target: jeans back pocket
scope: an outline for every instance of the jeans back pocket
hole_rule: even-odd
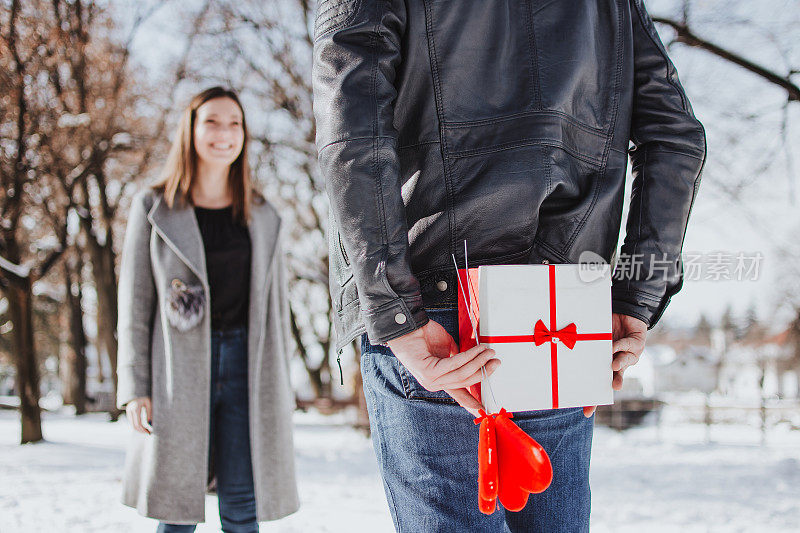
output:
[[[362,337],[361,348],[362,354],[368,354],[375,357],[385,357],[391,359],[391,367],[382,364],[376,366],[386,372],[392,367],[396,372],[396,376],[390,376],[386,375],[382,377],[388,380],[399,379],[399,386],[408,400],[419,400],[450,404],[457,404],[445,390],[431,391],[422,386],[409,370],[396,358],[391,349],[386,346],[372,345],[369,341],[365,333]],[[445,329],[457,342],[458,336],[458,319],[457,310],[446,309],[442,310],[437,309],[433,310],[427,310],[430,319],[442,325]]]

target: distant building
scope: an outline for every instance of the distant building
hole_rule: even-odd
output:
[[[651,360],[651,367],[646,366],[636,371],[626,370],[626,382],[629,374],[641,383],[632,385],[647,391],[646,383],[651,379],[653,394],[668,392],[695,392],[710,393],[716,391],[722,395],[746,399],[755,399],[763,397],[800,398],[800,318],[787,327],[774,333],[769,333],[756,324],[733,331],[728,329],[714,328],[699,335],[689,330],[675,330],[659,331],[648,339],[648,344],[638,366],[647,360]]]

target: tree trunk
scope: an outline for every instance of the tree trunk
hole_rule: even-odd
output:
[[[116,336],[116,330],[118,313],[117,296],[117,282],[114,268],[115,256],[109,235],[100,252],[100,261],[101,269],[95,277],[95,281],[98,298],[98,311],[102,318],[98,323],[98,336],[101,340],[108,359],[113,385],[113,397],[116,398],[117,386],[117,358],[118,344]],[[114,405],[111,412],[112,418],[117,418],[119,412]]]
[[[40,381],[34,341],[32,306],[33,302],[32,283],[29,277],[20,278],[10,285],[7,291],[10,312],[14,329],[15,360],[17,373],[16,382],[16,388],[20,401],[21,433],[21,444],[43,440],[41,424],[41,413],[39,405],[40,393]]]
[[[105,352],[109,363],[113,388],[114,397],[116,397],[117,385],[117,347],[116,328],[118,311],[117,306],[117,281],[114,267],[115,257],[110,232],[102,245],[92,231],[87,231],[87,247],[92,265],[92,271],[97,297],[97,339],[98,357],[101,352]],[[121,412],[112,406],[110,413],[112,420],[116,420]]]
[[[82,295],[80,280],[81,265],[79,260],[76,268],[65,262],[66,298],[68,309],[69,334],[68,347],[65,351],[65,356],[62,360],[63,368],[62,381],[64,385],[64,403],[74,405],[77,414],[86,414],[86,394],[87,370],[86,347],[87,341],[83,325],[83,313],[81,305]],[[73,294],[72,288],[77,282],[77,294]]]
[[[332,398],[330,365],[328,357],[328,353],[329,343],[320,343],[323,347],[325,355],[319,365],[314,366],[311,361],[308,353],[308,349],[302,339],[302,334],[293,308],[290,304],[289,309],[289,317],[291,332],[297,346],[298,353],[303,363],[309,377],[310,383],[314,392],[315,399],[328,398]]]

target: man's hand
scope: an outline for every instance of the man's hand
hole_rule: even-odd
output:
[[[444,390],[462,406],[477,417],[478,411],[483,406],[465,388],[483,380],[481,369],[485,364],[487,376],[492,374],[500,364],[499,359],[494,359],[495,351],[482,345],[478,345],[462,353],[458,353],[458,346],[441,325],[430,319],[425,325],[418,329],[388,342],[389,347],[401,363],[417,380],[422,386],[431,391]]]
[[[642,320],[626,315],[615,313],[612,316],[612,349],[613,353],[612,368],[613,373],[612,388],[618,391],[622,388],[624,370],[637,363],[644,349],[647,330],[647,324]],[[597,406],[586,406],[584,410],[584,415],[589,418],[594,412]]]

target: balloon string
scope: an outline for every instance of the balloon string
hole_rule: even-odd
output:
[[[475,294],[471,279],[469,275],[467,244],[466,238],[464,241],[465,267],[467,274],[467,287],[470,294],[471,301],[478,302],[478,300]],[[485,365],[481,367],[483,380],[487,387],[493,402],[495,408],[498,406],[489,377],[486,373]],[[476,332],[476,341],[478,340],[477,331]],[[477,329],[477,317],[475,321]]]
[[[456,271],[456,275],[460,291],[465,304],[475,338],[477,343],[480,344],[480,340],[477,329],[477,320],[474,315],[460,277],[458,273],[458,268],[456,259],[454,254],[451,254]],[[484,364],[481,368],[482,378],[482,382],[486,384],[487,389],[495,407],[498,405],[488,376]],[[465,270],[467,278],[468,287],[467,289],[473,301],[478,301],[475,297],[469,275],[467,248],[467,243],[465,239],[464,243],[465,259]]]

